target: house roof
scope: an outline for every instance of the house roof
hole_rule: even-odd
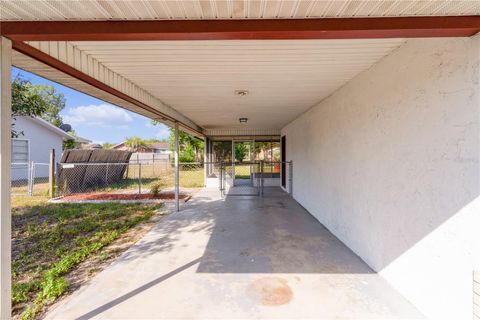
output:
[[[43,127],[60,136],[65,140],[74,140],[81,143],[85,143],[92,142],[89,140],[84,138],[78,137],[71,135],[47,121],[43,119],[36,117],[31,117],[25,116],[24,119],[28,119],[33,122]]]
[[[147,148],[156,149],[170,149],[170,143],[168,142],[154,142],[150,143],[147,143],[146,146]],[[124,146],[124,142],[120,142],[122,143],[117,144],[112,147],[112,149],[116,149],[121,147]]]
[[[81,137],[77,136],[76,138],[75,136],[75,141],[83,144],[88,144],[92,142],[91,140]]]
[[[124,142],[123,142],[116,144],[111,147],[112,149],[116,149],[121,147],[124,146]]]
[[[170,143],[168,142],[156,142],[152,143],[147,143],[147,147],[149,148],[156,149],[170,149]]]

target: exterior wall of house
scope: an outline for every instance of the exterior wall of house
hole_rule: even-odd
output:
[[[49,163],[51,149],[55,149],[56,161],[60,160],[62,152],[62,137],[33,121],[27,117],[17,117],[14,123],[14,127],[17,132],[23,132],[24,134],[19,136],[20,139],[28,139],[30,146],[30,161],[33,161],[37,163]],[[48,177],[48,166],[38,166],[35,170],[35,177]],[[26,179],[26,170],[14,169],[16,170],[12,170],[12,179]]]
[[[172,161],[174,156],[169,153],[158,153],[154,152],[150,153],[142,152],[136,152],[131,154],[130,162],[154,163],[167,163]]]
[[[142,147],[144,148],[140,148],[135,152],[138,153],[146,153],[153,154],[151,153],[162,154],[167,154],[165,155],[173,154],[173,152],[169,149],[160,149],[156,148]],[[131,150],[129,148],[122,144],[121,144],[117,146],[112,149],[118,150],[127,151]]]
[[[480,249],[480,169],[479,162],[480,144],[479,115],[480,97],[479,81],[480,37],[471,38],[431,39],[412,39],[368,70],[359,75],[332,95],[289,124],[282,130],[287,142],[287,160],[293,160],[293,194],[295,199],[374,269],[382,275],[429,318],[440,319],[472,319],[473,270],[478,269]]]

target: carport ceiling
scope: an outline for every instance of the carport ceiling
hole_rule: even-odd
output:
[[[179,117],[167,115],[165,119],[180,122],[199,132],[203,129],[240,128],[250,129],[259,128],[277,130],[326,97],[364,70],[369,68],[404,42],[402,38],[440,36],[470,36],[479,31],[480,1],[346,0],[317,1],[301,0],[188,0],[182,1],[164,0],[100,0],[78,1],[17,0],[1,2],[2,34],[14,41],[13,45],[16,50],[61,71],[66,67],[41,54],[52,54],[61,60],[60,47],[72,49],[62,53],[65,59],[76,71],[71,71],[69,75],[92,83],[98,69],[89,67],[101,65],[114,73],[105,89],[123,100],[122,94],[112,89],[117,78],[128,84],[127,88],[137,87],[142,89],[130,102],[141,108],[153,100],[151,111],[159,106],[168,114],[181,113]],[[239,125],[239,117],[248,117],[248,124]],[[23,41],[44,52],[40,53],[26,47]],[[244,96],[235,95],[236,90],[244,90],[249,93]]]
[[[249,1],[239,0],[132,0],[92,0],[86,1],[17,0],[13,1],[2,1],[1,20],[110,20],[114,19],[123,20],[131,20],[140,19],[144,20],[161,19],[231,19],[305,18],[340,17],[396,17],[403,16],[476,15],[480,10],[480,1],[424,0],[325,0],[318,1],[306,0],[253,0]]]
[[[118,74],[122,75],[186,116],[205,129],[239,126],[239,117],[247,117],[249,122],[241,127],[278,129],[324,98],[397,47],[402,44],[403,39],[372,39],[368,40],[251,40],[223,41],[153,41],[93,42],[70,42],[76,47]],[[235,95],[235,90],[248,90],[247,96]]]

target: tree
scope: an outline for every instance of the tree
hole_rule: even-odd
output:
[[[69,139],[65,141],[64,141],[62,145],[62,150],[75,149],[77,149],[81,147],[81,143],[78,142],[74,139]],[[74,130],[70,130],[69,132],[68,130],[68,134],[74,137],[78,137],[75,131]]]
[[[166,142],[166,140],[152,139],[146,139],[143,141],[147,144],[156,143],[162,142]]]
[[[235,160],[240,161],[238,162],[243,162],[244,159],[247,153],[247,146],[243,143],[239,142],[241,143],[235,143]]]
[[[268,141],[264,142],[255,142],[254,151],[253,149],[255,159],[259,160],[278,161],[280,160],[280,142],[276,141]],[[260,155],[262,155],[260,160],[259,157]]]
[[[30,81],[24,79],[19,76],[14,79],[12,83],[12,116],[14,119],[18,116],[23,116],[40,117],[48,121],[57,126],[62,125],[62,120],[59,114],[65,107],[65,99],[63,94],[58,94],[53,86],[47,85],[32,85]],[[17,132],[12,125],[11,135],[15,138],[23,134],[23,132]]]
[[[103,149],[110,149],[116,144],[108,142],[104,142],[102,145]]]
[[[215,141],[213,144],[213,148],[214,154],[217,159],[216,161],[223,161],[228,162],[232,161],[232,146],[231,141]]]
[[[191,145],[187,145],[182,151],[179,155],[179,162],[193,162],[196,160],[195,157],[195,152],[192,146]]]
[[[40,117],[58,127],[62,125],[63,121],[59,113],[65,108],[66,101],[63,94],[56,93],[55,88],[50,85],[33,85],[33,89],[34,93],[41,97],[45,101],[47,106],[45,111]]]
[[[201,161],[203,157],[204,142],[197,138],[189,134],[179,130],[179,160],[182,162],[188,162]],[[169,132],[168,143],[169,141],[171,151],[174,151],[175,145],[175,128],[169,128]],[[161,123],[155,120],[151,120],[151,124],[155,126]]]
[[[124,145],[130,150],[134,152],[138,151],[140,148],[145,147],[146,147],[146,143],[141,138],[137,136],[132,136],[134,137],[127,137],[125,140]]]
[[[179,156],[180,162],[189,162],[198,161],[202,159],[204,144],[204,142],[197,138],[189,134],[179,130]],[[173,152],[175,145],[175,129],[170,128],[169,141],[170,147]],[[180,160],[182,159],[192,159],[187,161]]]

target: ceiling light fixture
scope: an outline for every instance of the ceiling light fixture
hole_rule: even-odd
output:
[[[235,95],[240,96],[247,96],[249,93],[249,91],[247,90],[235,90]]]
[[[248,119],[249,118],[244,117],[240,117],[242,118],[239,118],[239,122],[242,123],[247,123]]]

